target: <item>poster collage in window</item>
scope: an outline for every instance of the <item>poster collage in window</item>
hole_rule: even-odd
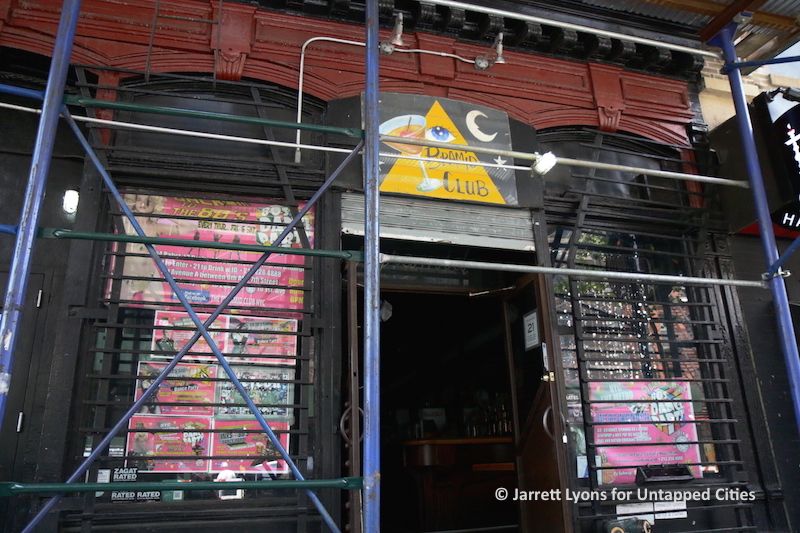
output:
[[[194,344],[140,412],[130,419],[126,444],[126,466],[150,473],[185,473],[286,474],[289,470],[215,357],[208,343],[202,338]],[[290,429],[293,423],[299,324],[304,303],[305,259],[300,255],[273,254],[210,327],[209,333],[286,450],[290,449]],[[273,203],[134,194],[124,196],[147,236],[206,242],[259,245],[272,245],[292,218],[289,208]],[[149,354],[138,361],[135,399],[139,399],[171,360],[198,331],[159,272],[143,244],[126,244],[119,299],[122,306],[154,309],[153,333]],[[161,245],[155,247],[203,322],[262,254],[258,252]],[[282,247],[301,247],[300,234],[296,229],[283,240]],[[303,219],[305,234],[313,247],[313,211]],[[136,234],[129,221],[123,219],[122,230],[127,234]]]

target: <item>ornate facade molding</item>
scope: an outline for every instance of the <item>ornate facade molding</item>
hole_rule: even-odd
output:
[[[565,60],[528,52],[506,51],[506,64],[496,64],[486,71],[477,71],[473,65],[447,57],[398,52],[381,58],[381,90],[448,96],[508,110],[510,115],[537,128],[584,125],[612,131],[619,129],[661,141],[689,145],[685,129],[694,117],[690,106],[687,81],[630,71],[622,67],[583,60]],[[108,0],[84,0],[72,62],[132,71],[120,76],[138,76],[149,66],[151,73],[214,73],[221,79],[251,78],[288,87],[298,87],[300,50],[304,42],[313,37],[325,36],[361,41],[364,33],[361,25],[316,19],[239,4],[225,3],[220,17],[217,1],[177,0],[162,7],[163,13],[182,19],[160,18],[153,39],[153,48],[149,47],[155,0],[139,0],[122,5]],[[364,48],[328,42],[317,42],[307,48],[304,87],[305,92],[326,101],[360,94],[363,89]],[[0,0],[7,3],[5,23],[0,30],[0,45],[50,56],[59,14],[58,5],[44,0]],[[447,35],[407,32],[404,36],[407,48],[420,48],[456,54],[470,59],[486,52],[487,46],[468,42]],[[447,24],[461,24],[459,13],[451,13]],[[433,26],[444,24],[438,9]],[[389,30],[382,31],[382,39],[389,39]],[[534,37],[538,29],[527,28]],[[347,1],[336,3],[342,9]]]

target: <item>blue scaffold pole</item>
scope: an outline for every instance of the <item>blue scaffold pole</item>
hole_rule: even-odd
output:
[[[363,513],[364,530],[369,533],[380,533],[380,325],[379,310],[380,288],[379,237],[379,54],[378,27],[378,0],[366,0],[366,77],[364,103],[365,142],[364,157],[365,208],[364,265],[364,409],[365,413],[363,474],[364,480]]]
[[[736,118],[742,144],[751,189],[758,219],[758,224],[767,267],[774,265],[779,261],[779,254],[776,242],[762,174],[742,79],[734,44],[735,25],[728,25],[709,43],[722,49],[726,64],[731,66],[727,73],[729,80],[736,112]],[[781,346],[785,361],[797,428],[800,433],[800,359],[784,278],[780,276],[774,276],[769,281],[777,320]]]
[[[0,428],[2,428],[11,380],[15,345],[19,331],[26,294],[34,244],[37,236],[38,225],[59,119],[75,33],[81,5],[80,0],[64,0],[50,67],[42,111],[34,146],[32,161],[18,226],[0,325]]]

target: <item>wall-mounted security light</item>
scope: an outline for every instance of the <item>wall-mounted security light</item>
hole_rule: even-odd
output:
[[[404,46],[405,44],[402,37],[403,33],[403,16],[402,12],[398,12],[395,18],[395,23],[392,34],[391,38],[390,43],[395,46]]]
[[[533,159],[532,170],[539,175],[546,175],[557,163],[557,157],[551,152],[547,152],[543,154],[536,152]]]
[[[67,214],[71,215],[76,213],[78,208],[79,200],[79,192],[76,190],[70,189],[65,191],[62,202],[62,210]]]
[[[784,100],[792,102],[800,102],[800,89],[796,88],[780,87],[767,92],[766,93],[766,97],[769,102],[773,102],[775,98],[778,94],[781,94]]]
[[[503,54],[503,32],[499,32],[492,46],[492,52],[487,55],[483,55],[475,57],[474,65],[477,70],[486,70],[495,64],[503,64],[506,62]]]
[[[495,51],[495,55],[494,64],[505,64],[505,60],[503,54],[503,32],[500,32],[496,37],[493,46]]]
[[[784,99],[795,102],[800,102],[800,89],[794,88],[787,88],[780,91],[783,95]]]
[[[403,13],[397,13],[395,17],[395,23],[390,40],[388,41],[383,41],[379,43],[379,49],[381,54],[386,55],[390,55],[394,53],[397,47],[401,47],[405,45],[402,37],[403,33]]]

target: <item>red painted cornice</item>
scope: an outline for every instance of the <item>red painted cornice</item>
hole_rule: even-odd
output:
[[[537,128],[582,125],[629,132],[660,141],[688,145],[685,128],[692,119],[687,82],[627,71],[620,67],[557,59],[533,54],[506,51],[506,63],[480,73],[471,65],[449,58],[398,53],[381,57],[381,90],[449,96],[507,110],[510,115]],[[311,37],[327,36],[360,41],[364,38],[362,26],[258,9],[252,5],[223,2],[221,17],[217,1],[175,0],[161,3],[161,14],[196,20],[159,19],[149,63],[152,72],[213,72],[223,79],[251,78],[297,88],[301,44]],[[154,0],[84,0],[72,62],[144,71],[148,60],[148,49],[155,4]],[[364,48],[320,41],[308,47],[304,88],[308,94],[327,100],[356,95],[363,90]],[[0,0],[0,45],[50,56],[60,9],[60,2],[40,0]],[[487,47],[459,41],[445,36],[420,33],[403,35],[408,47],[438,50],[471,58],[487,52]],[[202,20],[222,21],[212,25]]]

